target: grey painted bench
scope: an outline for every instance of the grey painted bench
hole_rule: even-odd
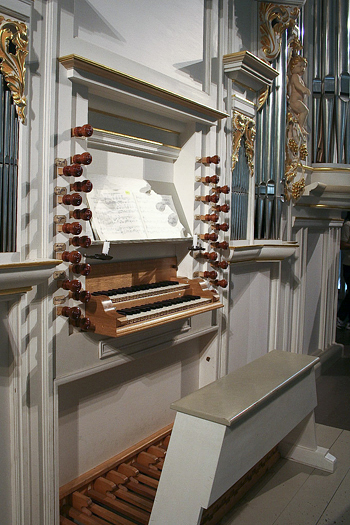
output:
[[[326,449],[317,446],[315,432],[314,409],[317,405],[314,367],[320,359],[314,357],[275,350],[218,380],[173,403],[171,407],[177,411],[173,430],[150,521],[154,525],[196,525],[200,523],[202,512],[211,505],[278,443],[283,456],[330,472],[334,471],[336,460]]]

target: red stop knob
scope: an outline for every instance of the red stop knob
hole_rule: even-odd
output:
[[[225,250],[228,249],[229,245],[228,242],[224,241],[222,242],[217,242],[212,244],[213,248],[217,249],[221,249]]]
[[[84,125],[80,127],[77,127],[73,128],[72,133],[73,136],[80,137],[88,137],[92,136],[93,132],[93,128],[91,125],[87,124]]]
[[[62,310],[62,315],[71,319],[71,320],[75,320],[79,319],[81,315],[81,311],[80,308],[76,307],[63,307]]]
[[[214,207],[217,212],[223,212],[225,213],[229,212],[230,208],[231,207],[227,204],[222,204],[224,205],[218,205]]]
[[[217,272],[215,271],[204,271],[203,273],[203,277],[211,279],[216,279],[217,275]]]
[[[79,327],[80,329],[86,331],[94,329],[90,319],[87,317],[82,317],[82,318],[75,320],[72,321],[73,326]]]
[[[217,221],[219,217],[218,214],[214,213],[210,214],[206,214],[204,217],[205,222],[206,221],[215,222]]]
[[[205,202],[209,202],[216,203],[219,201],[219,196],[215,194],[211,195],[206,195],[204,198]]]
[[[84,264],[72,264],[70,268],[73,273],[77,275],[81,275],[86,276],[90,274],[91,270],[91,265],[86,263]]]
[[[67,194],[62,197],[62,203],[66,205],[79,206],[81,205],[82,201],[82,196],[78,193],[75,193],[71,194]]]
[[[65,279],[62,283],[62,288],[66,290],[68,290],[74,293],[78,292],[81,290],[82,284],[79,280],[75,279],[73,280]]]
[[[217,259],[217,254],[214,252],[205,252],[203,253],[203,257],[204,257],[209,260],[214,261]]]
[[[78,246],[86,248],[90,246],[91,244],[91,239],[87,236],[84,236],[80,237],[73,237],[71,240],[71,244],[76,247],[78,247]]]
[[[92,160],[92,156],[89,152],[85,152],[81,154],[77,154],[73,156],[72,161],[73,163],[78,164],[88,165],[91,164]]]
[[[63,175],[67,176],[80,177],[83,173],[83,167],[79,164],[71,164],[73,165],[64,166],[63,169]]]
[[[228,223],[224,223],[222,224],[215,224],[214,226],[216,230],[225,231],[225,232],[229,230],[229,226]]]
[[[217,280],[213,281],[213,284],[216,286],[223,287],[221,288],[226,288],[228,284],[227,280],[223,279],[221,280]]]
[[[87,303],[90,301],[91,297],[91,293],[89,291],[83,290],[85,291],[78,291],[74,293],[73,294],[72,298],[83,303]]]
[[[205,177],[203,182],[210,184],[209,183],[217,184],[219,181],[219,176],[215,175],[211,176],[207,176]]]
[[[85,221],[92,219],[92,211],[88,208],[82,208],[84,209],[74,210],[73,213],[73,217],[76,219],[86,220]]]
[[[215,233],[207,233],[200,236],[204,239],[202,240],[211,241],[216,241],[218,237],[219,236]]]
[[[68,252],[70,251],[66,251],[62,252],[62,260],[65,262],[67,262],[75,264],[79,263],[81,261],[82,255],[81,256],[80,252],[76,251]]]
[[[70,185],[71,190],[73,191],[77,191],[81,192],[81,191],[86,193],[91,192],[92,188],[93,190],[93,185],[91,181],[89,180],[86,180],[82,181],[77,181],[73,184]]]
[[[217,193],[229,194],[230,192],[230,187],[226,185],[224,186],[218,186],[215,188],[213,188],[213,191]]]
[[[62,226],[62,232],[69,234],[78,235],[82,232],[82,228],[81,224],[77,222],[72,222],[74,223],[64,223]]]

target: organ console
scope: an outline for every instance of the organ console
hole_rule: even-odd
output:
[[[94,270],[91,276],[86,279],[86,286],[91,292],[92,298],[86,305],[86,313],[95,327],[96,333],[113,337],[117,337],[192,316],[222,307],[217,294],[211,290],[203,289],[200,279],[190,279],[176,276],[177,263],[176,258],[161,259],[101,264],[94,265]]]
[[[70,217],[77,219],[88,221],[89,220],[92,218],[92,211],[88,208],[84,208],[76,210],[70,212]]]
[[[226,241],[222,241],[224,242],[217,242],[211,243],[212,248],[217,249],[227,250],[229,247],[229,243]]]
[[[86,152],[85,152],[81,154],[77,154],[72,157],[72,163],[75,164],[80,164],[87,165],[91,164],[92,160],[92,156],[90,153]]]
[[[72,130],[72,136],[77,137],[88,137],[92,136],[93,132],[93,128],[91,125],[87,124],[86,124],[82,126],[74,127]]]
[[[228,204],[224,204],[222,205],[213,205],[212,208],[217,212],[229,213],[230,207]]]
[[[58,203],[66,205],[79,206],[81,205],[82,201],[82,196],[78,193],[74,193],[72,194],[67,194],[62,196],[58,196]]]
[[[82,227],[80,223],[76,222],[71,222],[73,223],[69,223],[59,224],[57,226],[57,230],[58,232],[62,232],[68,234],[79,235],[82,231]]]
[[[59,168],[58,170],[59,174],[61,174],[67,176],[80,177],[83,173],[83,169],[82,165],[78,164],[71,164],[73,165],[64,166],[63,168]]]
[[[70,184],[70,190],[73,191],[83,192],[88,193],[92,191],[93,187],[93,185],[91,181],[89,180],[85,180],[83,181],[77,181],[72,184]]]
[[[82,247],[86,248],[90,246],[91,244],[91,239],[87,236],[82,236],[80,237],[74,237],[69,240],[70,244],[76,247]]]

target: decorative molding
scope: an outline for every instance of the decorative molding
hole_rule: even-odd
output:
[[[277,243],[268,243],[249,245],[230,245],[230,254],[228,261],[232,264],[236,263],[257,262],[262,262],[260,261],[269,262],[280,261],[292,256],[300,245],[296,242],[281,242]]]
[[[253,160],[254,156],[254,145],[256,130],[255,125],[255,121],[239,112],[235,111],[232,118],[233,135],[232,136],[232,160],[231,171],[234,169],[238,159],[242,136],[244,139],[244,146],[251,176],[254,174],[254,164]]]
[[[183,96],[124,73],[77,55],[71,54],[71,55],[60,57],[59,62],[66,68],[68,77],[70,80],[87,85],[96,84],[96,76],[100,83],[113,90],[130,94],[130,104],[132,99],[135,100],[135,89],[139,93],[141,93],[142,99],[157,105],[159,112],[159,104],[173,112],[181,113],[191,119],[199,122],[203,121],[212,124],[223,118],[228,118],[227,114],[206,105],[187,98]],[[92,74],[94,78],[88,77]]]
[[[281,47],[282,35],[287,28],[294,28],[295,24],[300,12],[299,8],[292,5],[277,5],[273,3],[262,2],[259,11],[261,23],[260,26],[262,53],[263,52],[267,60],[272,61],[276,59],[280,53]]]
[[[19,117],[24,124],[25,116],[24,112],[26,105],[26,97],[24,96],[25,84],[25,58],[28,53],[27,48],[28,44],[27,31],[27,26],[22,22],[13,21],[0,16],[0,59],[1,57],[0,69],[11,92],[13,100],[16,106],[16,110]]]
[[[47,260],[30,261],[19,263],[0,264],[0,294],[3,298],[3,300],[8,300],[10,296],[19,296],[31,290],[33,286],[45,281],[52,275],[52,271],[61,261],[51,259]]]
[[[265,91],[267,87],[271,86],[274,79],[280,74],[275,69],[265,62],[248,51],[240,51],[240,52],[224,55],[223,58],[224,70],[225,74],[235,82],[250,90],[257,92],[263,89]]]
[[[178,157],[181,149],[175,146],[170,146],[156,141],[148,140],[141,138],[105,130],[94,128],[94,132],[92,136],[88,138],[88,144],[101,146],[115,151],[133,154],[137,154],[154,158],[159,158],[163,160],[175,161]]]

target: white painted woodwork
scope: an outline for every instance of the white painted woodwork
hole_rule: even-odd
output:
[[[273,351],[261,358],[172,404],[177,413],[165,462],[151,516],[150,523],[156,525],[185,523],[189,525],[199,525],[203,510],[211,505],[277,444],[287,436],[287,444],[283,443],[282,453],[288,450],[286,457],[330,472],[334,471],[336,460],[327,450],[318,447],[315,440],[313,410],[317,404],[314,368],[318,358],[277,351]]]

